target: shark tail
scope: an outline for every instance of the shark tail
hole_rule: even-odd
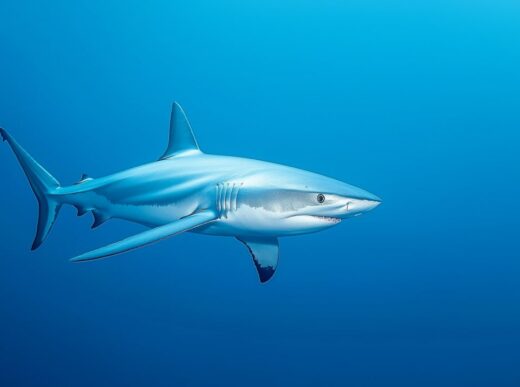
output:
[[[0,134],[4,141],[8,142],[26,175],[39,204],[39,214],[36,235],[32,245],[32,250],[36,249],[43,243],[50,231],[53,225],[61,207],[61,203],[57,200],[57,191],[60,186],[59,182],[25,151],[4,129],[0,128]]]

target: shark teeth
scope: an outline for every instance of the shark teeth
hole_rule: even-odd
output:
[[[341,222],[341,219],[332,217],[322,216],[316,216],[316,215],[313,217],[318,218],[324,220],[328,222],[334,223],[338,223]]]

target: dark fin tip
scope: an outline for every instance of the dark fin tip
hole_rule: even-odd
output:
[[[0,135],[2,136],[2,140],[5,141],[7,141],[7,132],[2,128],[0,128]]]
[[[270,266],[266,267],[258,267],[258,272],[260,280],[261,283],[265,283],[270,280],[273,276],[275,272],[275,270]]]

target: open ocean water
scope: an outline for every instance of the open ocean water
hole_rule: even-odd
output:
[[[37,252],[30,252],[37,216],[37,202],[8,145],[0,146],[0,386],[520,386],[520,150],[520,2],[511,0],[269,1],[16,1],[0,1],[0,124],[63,184],[72,184],[84,173],[98,177],[157,159],[166,147],[170,106],[174,99],[182,103],[204,152],[267,160],[311,170],[364,188],[384,199],[374,211],[317,234],[281,239],[281,261],[273,281],[261,286],[246,248],[232,238],[187,234],[123,255],[85,264],[68,263],[70,257],[142,230],[140,226],[114,220],[91,232],[89,215],[78,219],[73,207],[64,207],[49,238]]]

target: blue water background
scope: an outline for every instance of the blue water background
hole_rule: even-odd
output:
[[[101,176],[156,159],[166,147],[170,103],[177,99],[187,111],[202,149],[209,153],[235,155],[279,162],[325,174],[364,188],[382,197],[385,203],[367,215],[349,220],[326,232],[281,240],[281,262],[273,281],[261,286],[245,247],[233,239],[185,234],[131,253],[88,264],[70,264],[67,258],[142,230],[140,226],[116,220],[90,232],[91,217],[76,218],[75,209],[64,207],[51,236],[37,252],[30,252],[37,214],[37,203],[10,149],[0,146],[0,386],[520,386],[520,260],[519,245],[520,151],[520,2],[511,0],[369,1],[191,1],[47,2],[3,0],[0,4],[0,123],[65,185],[75,182],[83,173]]]

